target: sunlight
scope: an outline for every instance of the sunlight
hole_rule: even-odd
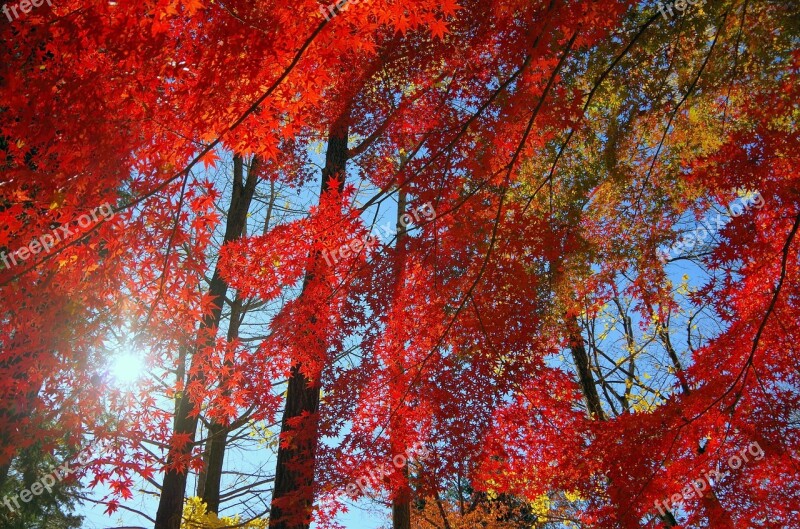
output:
[[[112,360],[111,373],[116,381],[122,385],[128,385],[137,381],[145,372],[145,368],[144,363],[141,357],[131,352],[124,352]]]

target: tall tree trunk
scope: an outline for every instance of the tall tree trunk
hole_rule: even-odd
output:
[[[191,454],[197,429],[198,417],[194,413],[196,404],[191,398],[186,390],[190,384],[203,383],[203,375],[190,368],[190,379],[179,399],[174,425],[174,435],[186,436],[190,441],[181,446],[170,450],[167,461],[168,469],[165,474],[154,529],[179,529],[181,521],[187,482],[187,471],[174,468],[177,461],[185,461]],[[244,183],[244,162],[241,156],[236,155],[234,159],[234,178],[231,201],[226,222],[226,229],[223,244],[236,240],[242,235],[246,223],[247,215],[257,182],[256,171],[250,170]],[[193,366],[201,363],[199,355],[205,347],[213,346],[221,316],[228,285],[223,279],[217,264],[209,288],[209,293],[212,303],[212,311],[204,317],[197,332],[194,355],[192,359]]]
[[[270,529],[309,529],[314,497],[313,485],[318,439],[318,415],[321,381],[308,379],[297,364],[292,367],[287,387],[286,400],[281,426],[281,441],[278,451],[275,478],[269,523]],[[348,156],[348,137],[350,114],[349,107],[331,127],[328,139],[325,168],[322,173],[321,194],[329,191],[339,177],[338,190],[343,190],[345,169]],[[316,255],[305,275],[302,295],[313,276],[313,271],[322,261],[321,255]],[[327,344],[322,343],[318,346],[327,348]],[[301,416],[305,417],[298,422]]]
[[[410,487],[406,486],[393,498],[392,513],[393,529],[410,529],[411,515],[411,500]],[[407,483],[409,474],[408,463],[405,464],[401,471],[405,477]]]
[[[397,229],[396,252],[397,257],[395,271],[395,301],[402,288],[404,279],[406,253],[405,248],[405,240],[406,234],[405,225],[401,220],[406,211],[406,189],[400,189],[398,196],[398,205],[396,229]],[[408,482],[409,468],[407,460],[401,470],[404,480],[403,487],[392,497],[392,509],[393,529],[410,529],[410,519],[411,513],[410,504],[411,496]],[[390,443],[392,447],[392,456],[403,453],[405,449],[395,438],[400,416],[398,409],[390,432],[392,436]],[[394,367],[395,373],[390,379],[394,380],[402,380],[401,375],[404,369],[402,357],[397,359]]]
[[[204,466],[198,481],[198,495],[207,506],[207,512],[219,513],[222,471],[227,443],[227,437],[231,430],[230,426],[212,420],[209,427],[208,438],[206,442],[206,449],[204,455]],[[237,295],[232,305],[227,337],[228,343],[238,338],[242,314],[242,299]],[[227,396],[231,393],[225,388],[222,395]],[[220,383],[225,387],[227,381],[224,377]],[[232,367],[231,362],[226,362],[227,367]]]
[[[198,477],[197,496],[206,504],[208,512],[219,513],[222,471],[228,436],[238,425],[225,425],[213,420],[210,425],[204,453],[204,462],[203,469]],[[232,305],[227,337],[228,343],[238,338],[242,319],[248,310],[242,308],[243,299],[237,294]],[[276,196],[274,181],[270,181],[270,198],[263,231],[265,235],[268,231]],[[251,172],[256,171],[260,163],[259,158],[254,157],[250,168]],[[223,395],[228,396],[230,392],[225,388]],[[225,387],[226,379],[221,379],[221,385]],[[231,363],[226,362],[226,366],[232,367]]]

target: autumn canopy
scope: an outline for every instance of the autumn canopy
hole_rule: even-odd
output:
[[[358,529],[755,528],[800,528],[800,81],[800,4],[786,0],[654,1],[610,0],[354,0],[324,4],[317,0],[9,0],[0,20],[0,529],[73,529],[83,527],[299,529],[341,527]]]

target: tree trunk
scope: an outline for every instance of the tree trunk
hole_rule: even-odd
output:
[[[570,350],[577,369],[579,381],[590,415],[600,420],[606,419],[591,371],[590,360],[585,348],[583,340],[578,323],[577,317],[572,316],[567,323],[569,330]]]
[[[219,513],[222,471],[227,443],[227,437],[231,430],[231,426],[212,421],[210,425],[204,458],[204,466],[198,481],[198,495],[207,506],[207,512]],[[242,307],[242,299],[237,295],[232,305],[227,337],[228,343],[238,338],[240,325],[243,312]],[[223,395],[228,396],[231,392],[227,389],[223,389]],[[221,380],[221,385],[226,386],[226,377]],[[226,366],[233,367],[230,362],[226,362]]]
[[[401,220],[406,211],[406,190],[400,189],[398,196],[398,206],[396,227],[397,231],[396,249],[395,286],[395,300],[403,287],[406,255],[405,248],[405,239],[406,235],[405,228]],[[401,470],[404,480],[403,487],[392,497],[393,529],[410,529],[410,519],[411,513],[410,504],[411,496],[408,481],[409,469],[407,460]],[[399,409],[398,409],[390,432],[393,438],[389,441],[393,449],[392,456],[403,453],[404,449],[395,439],[398,425]],[[398,358],[394,367],[396,374],[391,380],[399,380],[404,369],[402,358]]]
[[[299,364],[292,367],[288,383],[286,402],[281,425],[281,442],[278,449],[276,470],[269,522],[270,529],[309,529],[314,498],[314,473],[318,440],[318,415],[321,381],[308,379],[302,372]],[[343,191],[344,175],[348,153],[347,147],[350,113],[348,108],[330,129],[326,154],[326,164],[322,173],[321,194],[331,189],[338,176],[338,189]],[[304,277],[303,292],[313,277],[313,269],[322,262],[321,255],[316,255]],[[298,423],[300,416],[305,417]],[[294,428],[289,424],[298,424]],[[326,343],[319,347],[327,347]]]
[[[410,490],[404,490],[406,491],[401,491],[400,496],[395,497],[393,504],[393,529],[410,529],[411,515]],[[407,465],[403,468],[403,473],[408,477],[408,468]]]
[[[198,423],[198,415],[193,415],[196,403],[192,401],[187,390],[190,384],[203,383],[204,379],[202,374],[191,374],[195,371],[190,369],[190,379],[180,397],[174,424],[174,435],[188,436],[189,442],[169,452],[154,529],[180,529],[187,482],[187,470],[175,468],[176,462],[185,462],[191,456]],[[226,224],[226,230],[223,244],[236,240],[242,235],[246,223],[247,215],[257,182],[256,171],[250,170],[245,184],[243,174],[244,163],[241,156],[234,156],[234,180],[231,201]],[[213,346],[228,286],[221,276],[218,264],[208,290],[214,308],[204,318],[197,332],[195,354],[192,359],[192,364],[200,363],[198,356],[205,347]]]
[[[207,512],[219,513],[219,508],[222,471],[227,442],[228,428],[221,424],[215,422],[210,425],[209,430],[205,455],[204,468],[201,481],[198,487],[198,495],[207,506]]]
[[[9,462],[0,466],[0,488],[2,488],[6,481],[10,470],[11,464],[13,461],[13,457],[9,461]]]

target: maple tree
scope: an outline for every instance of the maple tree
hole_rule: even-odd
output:
[[[352,2],[332,18],[318,1],[166,0],[95,2],[68,0],[31,11],[0,27],[4,68],[0,69],[0,290],[0,488],[13,485],[12,472],[30,448],[56,455],[108,442],[76,476],[108,490],[95,500],[113,514],[141,491],[159,498],[152,511],[139,513],[157,528],[246,526],[279,529],[335,526],[351,500],[390,505],[394,529],[441,527],[790,527],[800,507],[797,455],[798,232],[800,228],[797,17],[792,2],[733,0],[697,4],[668,17],[650,2],[567,0],[429,0]],[[110,367],[123,350],[143,358],[147,370],[131,385],[120,384]],[[267,463],[246,467],[238,452],[259,454]],[[710,469],[706,492],[689,490]],[[84,222],[103,203],[112,214]],[[429,458],[410,456],[411,446],[424,446]]]

